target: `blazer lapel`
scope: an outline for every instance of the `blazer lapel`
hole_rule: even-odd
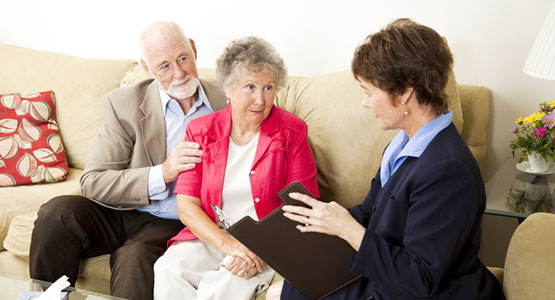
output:
[[[163,163],[166,157],[166,133],[165,122],[157,83],[153,81],[148,88],[140,108],[144,115],[144,117],[140,119],[140,127],[146,153],[151,164],[156,165]]]
[[[254,159],[252,167],[254,167],[260,159],[265,153],[268,149],[272,141],[271,134],[279,130],[279,122],[277,109],[274,105],[270,114],[263,122],[261,125],[261,129],[257,148]]]
[[[214,193],[219,196],[214,197],[214,202],[218,207],[222,207],[221,199],[222,201],[221,193],[222,193],[229,148],[231,125],[231,110],[229,106],[222,112],[218,113],[218,117],[214,119],[210,130],[206,134],[208,152],[210,153],[210,162],[203,162],[206,163],[213,163],[215,172],[210,180],[214,183]]]
[[[144,143],[145,151],[151,164],[155,165],[163,163],[166,157],[166,134],[165,121],[161,105],[158,84],[153,80],[147,90],[140,108],[141,112],[145,115],[140,120],[140,127]],[[200,81],[206,93],[212,107],[216,111],[223,109],[227,106],[225,94],[219,85],[215,81],[201,79]]]
[[[218,207],[222,207],[222,196],[221,198],[222,193],[226,167],[229,143],[229,137],[226,139],[221,139],[215,142],[208,145],[208,148],[211,155],[211,159],[213,160],[214,168],[215,172],[214,177],[212,177],[214,192],[214,194],[220,196],[212,198]]]

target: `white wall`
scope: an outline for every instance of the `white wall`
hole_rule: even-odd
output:
[[[488,178],[492,175],[502,162],[511,156],[507,146],[510,136],[508,132],[517,116],[532,113],[540,102],[555,99],[555,82],[529,77],[523,74],[521,70],[531,46],[553,0],[478,0],[452,1],[432,0],[348,1],[287,0],[271,1],[256,0],[230,1],[175,1],[165,0],[137,1],[99,0],[90,2],[62,0],[24,0],[18,1],[0,0],[0,42],[87,57],[136,59],[138,55],[136,39],[141,30],[151,22],[159,20],[175,20],[196,42],[199,53],[198,66],[211,67],[225,45],[232,39],[247,35],[258,35],[273,43],[284,58],[292,75],[312,75],[348,69],[354,48],[367,35],[378,30],[390,21],[400,17],[410,17],[416,21],[432,27],[447,38],[455,56],[455,70],[458,82],[486,86],[491,89],[493,97],[490,128],[490,145],[488,157]]]

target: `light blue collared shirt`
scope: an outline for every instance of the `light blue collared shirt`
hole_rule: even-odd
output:
[[[402,130],[395,136],[383,154],[380,173],[381,185],[383,188],[389,179],[402,164],[408,156],[419,157],[438,133],[447,127],[452,122],[452,111],[448,111],[447,113],[429,122],[420,128],[410,141],[408,135]]]
[[[186,115],[184,113],[178,102],[170,97],[166,92],[159,88],[159,92],[165,120],[166,130],[166,141],[167,157],[173,148],[180,143],[185,134],[186,127],[189,121],[214,112],[200,83],[198,87],[199,96],[197,100],[193,105]],[[146,206],[141,206],[138,210],[150,213],[160,218],[173,219],[179,219],[176,201],[176,196],[173,192],[175,186],[175,182],[165,183],[162,174],[162,165],[157,165],[150,168],[148,176],[148,191],[151,204]]]

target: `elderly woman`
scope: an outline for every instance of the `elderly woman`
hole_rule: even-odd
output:
[[[218,226],[211,204],[221,207],[230,224],[247,215],[259,221],[282,204],[277,192],[291,182],[299,181],[313,194],[318,195],[315,161],[307,138],[307,126],[302,120],[290,113],[273,105],[276,90],[284,86],[287,72],[283,61],[270,44],[258,38],[249,37],[231,42],[217,62],[217,74],[230,104],[226,109],[189,122],[186,132],[186,139],[200,144],[203,160],[194,169],[180,173],[175,190],[180,217],[186,228],[168,242],[169,248],[154,266],[155,276],[154,299],[231,299],[250,299],[254,293],[262,291],[272,279],[274,272],[252,252]]]
[[[452,55],[446,43],[434,30],[407,19],[399,19],[377,33],[371,35],[356,49],[352,63],[353,74],[365,92],[363,106],[372,110],[382,130],[401,129],[384,151],[381,166],[372,182],[370,191],[363,203],[348,211],[335,202],[324,203],[298,193],[290,196],[307,204],[311,207],[284,206],[285,216],[304,225],[297,225],[301,232],[318,232],[337,236],[348,242],[354,250],[349,270],[362,276],[323,299],[504,299],[502,291],[494,276],[484,267],[477,257],[480,241],[480,225],[485,199],[484,186],[477,163],[451,121],[453,112],[447,111],[448,101],[444,91],[453,62]],[[307,299],[287,282],[271,286],[266,299]]]

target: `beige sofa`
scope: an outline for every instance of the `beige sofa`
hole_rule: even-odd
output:
[[[517,228],[513,234],[510,241],[505,260],[505,268],[490,268],[502,285],[505,295],[508,300],[515,299],[522,300],[555,299],[555,294],[553,270],[555,269],[555,214],[545,213],[535,213],[526,218]]]
[[[70,168],[68,180],[58,183],[0,188],[0,272],[28,277],[28,255],[32,226],[39,206],[57,194],[80,194],[79,179],[85,164],[88,151],[94,143],[101,124],[100,105],[101,95],[113,89],[135,82],[145,76],[133,60],[102,60],[78,58],[65,55],[27,49],[0,43],[0,94],[18,92],[23,94],[54,89],[57,99],[57,117]],[[291,78],[276,99],[277,105],[294,113],[306,121],[309,128],[309,138],[316,160],[322,200],[334,200],[347,207],[351,207],[362,201],[368,191],[371,179],[378,168],[383,150],[395,133],[380,131],[371,111],[361,108],[363,92],[348,70],[319,76]],[[454,122],[477,159],[484,175],[490,94],[485,87],[457,85],[453,76],[447,88],[454,114]],[[83,260],[77,287],[108,293],[110,272],[108,255]],[[201,77],[214,77],[214,70],[200,70]]]

